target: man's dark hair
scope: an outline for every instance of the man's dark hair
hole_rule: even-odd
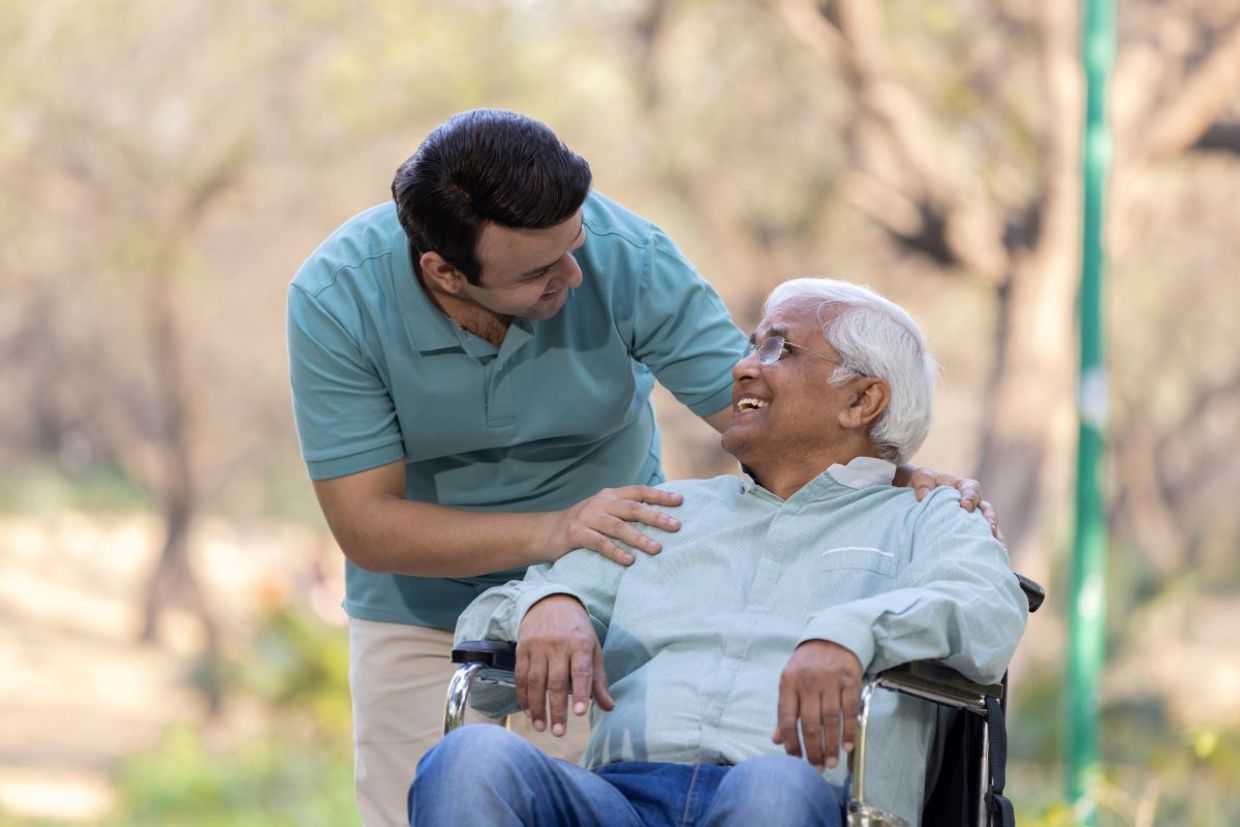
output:
[[[416,271],[421,254],[433,250],[464,274],[471,284],[480,284],[481,268],[476,249],[481,226],[488,221],[511,228],[542,229],[567,221],[583,204],[592,181],[589,163],[569,149],[547,126],[531,118],[507,111],[479,109],[457,114],[431,132],[414,155],[398,169],[391,188],[400,222],[409,238]]]

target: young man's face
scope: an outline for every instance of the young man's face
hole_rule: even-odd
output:
[[[509,228],[492,223],[485,224],[479,235],[478,256],[481,266],[480,285],[465,284],[460,295],[496,313],[536,320],[548,319],[556,315],[566,302],[569,290],[582,284],[582,273],[571,253],[582,245],[585,239],[582,214],[579,210],[567,220],[548,228],[534,230]]]

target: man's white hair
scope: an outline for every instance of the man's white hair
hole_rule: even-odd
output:
[[[859,375],[882,378],[890,388],[890,402],[872,425],[869,435],[883,458],[898,464],[910,458],[921,445],[929,430],[932,417],[933,387],[939,369],[930,353],[923,330],[904,309],[867,287],[832,279],[815,277],[792,279],[777,286],[768,297],[763,308],[764,316],[783,304],[800,301],[818,302],[817,312],[824,338],[838,354],[843,365],[835,370],[830,381],[834,386]]]

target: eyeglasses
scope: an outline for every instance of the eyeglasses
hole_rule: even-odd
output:
[[[840,367],[845,367],[840,361],[805,347],[789,342],[782,336],[777,335],[768,338],[757,344],[754,335],[750,337],[742,358],[747,358],[752,352],[757,351],[759,360],[762,365],[773,365],[788,355],[788,348],[795,349],[829,362]]]

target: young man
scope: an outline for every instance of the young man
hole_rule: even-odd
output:
[[[433,131],[394,177],[392,202],[362,212],[333,233],[309,258],[291,283],[288,300],[290,370],[299,439],[321,508],[346,557],[359,807],[366,826],[402,824],[409,769],[439,736],[442,695],[451,674],[447,654],[458,613],[480,592],[581,546],[623,564],[660,546],[629,522],[675,530],[675,517],[653,507],[678,505],[678,495],[652,487],[664,480],[650,393],[655,379],[719,431],[729,419],[729,371],[745,342],[717,295],[660,229],[590,189],[590,167],[541,123],[514,113],[478,110],[457,115]],[[970,507],[981,498],[975,483],[962,482]],[[923,472],[916,483],[928,491],[936,478]]]
[[[744,358],[733,368],[732,417],[721,442],[749,473],[667,485],[684,496],[684,526],[677,534],[641,527],[664,544],[663,552],[623,568],[583,550],[529,571],[525,580],[490,590],[463,612],[456,638],[517,640],[517,697],[534,721],[563,732],[571,687],[575,714],[585,714],[588,697],[597,705],[584,767],[553,759],[505,730],[470,725],[453,732],[422,761],[410,795],[412,825],[512,825],[838,825],[843,821],[840,754],[852,748],[862,675],[914,660],[937,659],[982,683],[999,680],[1024,628],[1028,605],[1002,547],[981,517],[957,508],[958,493],[941,487],[920,503],[910,490],[890,486],[897,466],[919,446],[929,427],[934,366],[921,331],[902,309],[862,287],[822,279],[800,279],[776,288]],[[880,695],[871,716],[882,719],[883,742],[870,744],[873,799],[884,809],[917,824],[935,715],[923,702]]]

